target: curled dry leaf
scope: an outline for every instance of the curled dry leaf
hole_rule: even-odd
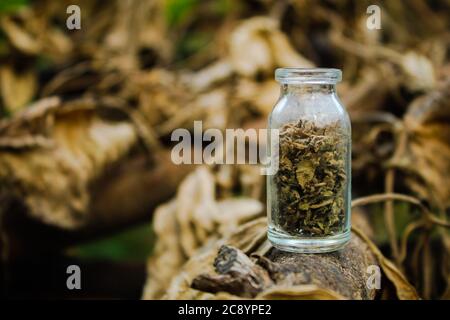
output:
[[[175,118],[182,106],[188,103],[192,98],[185,86],[179,84],[176,74],[163,69],[155,68],[148,72],[139,73],[133,77],[132,81],[128,81],[123,91],[124,97],[138,97],[140,108],[147,118],[150,125],[155,126],[160,123],[164,123],[169,119]],[[165,125],[169,127],[167,131],[171,129],[170,125]]]
[[[0,22],[1,27],[8,39],[11,45],[17,50],[27,55],[32,56],[38,55],[43,53],[49,57],[54,59],[59,62],[64,60],[71,56],[74,45],[65,31],[57,28],[48,20],[46,14],[38,13],[31,10],[22,10],[14,16],[3,16]],[[65,8],[62,4],[59,13],[65,13]]]
[[[7,37],[14,47],[23,52],[30,55],[34,55],[39,53],[42,48],[42,43],[38,41],[38,39],[20,26],[10,17],[4,16],[1,20],[1,26]]]
[[[126,121],[113,122],[103,119],[95,110],[97,103],[92,99],[83,99],[63,104],[54,99],[46,99],[27,110],[8,121],[3,122],[0,128],[2,140],[0,152],[0,182],[4,187],[5,196],[22,201],[30,214],[47,223],[70,229],[76,228],[86,223],[86,212],[90,202],[88,188],[90,183],[109,165],[124,156],[136,142],[138,137],[132,124]],[[40,143],[30,144],[30,140],[37,142],[44,140],[49,142],[43,145]]]
[[[220,234],[227,234],[234,230],[235,226],[235,219],[236,221],[235,213],[238,212],[240,213],[238,222],[241,222],[249,220],[262,211],[262,207],[260,201],[252,201],[247,198],[234,198],[230,199],[224,199],[218,202],[218,212],[213,212],[218,214],[215,218],[219,225],[220,230]]]
[[[242,251],[248,255],[250,255],[251,252],[256,251],[263,245],[266,239],[266,230],[267,222],[265,218],[258,218],[260,219],[255,219],[241,226],[232,233],[228,238],[226,242],[227,244],[236,248]]]
[[[418,90],[428,90],[434,88],[436,80],[435,73],[433,65],[429,59],[425,56],[417,53],[411,50],[402,56],[400,64],[405,73],[407,77],[406,83],[408,88],[413,91]]]
[[[333,290],[321,288],[316,285],[295,285],[297,286],[275,287],[271,288],[256,296],[255,299],[286,300],[343,300],[347,299]]]
[[[392,162],[392,166],[410,173],[406,178],[406,184],[422,198],[426,199],[439,208],[444,209],[450,206],[450,126],[449,122],[450,118],[450,83],[448,79],[441,87],[422,96],[413,101],[409,106],[403,120],[405,140],[399,139],[399,147],[402,151]]]
[[[222,59],[211,64],[197,72],[187,73],[181,75],[181,80],[185,85],[190,86],[194,90],[199,92],[204,90],[218,83],[228,79],[232,75],[233,71],[233,66],[228,59]]]
[[[95,54],[97,59],[102,62],[102,66],[107,69],[117,69],[125,71],[138,70],[140,61],[139,52],[140,49],[157,53],[158,58],[167,59],[170,54],[172,44],[167,35],[162,13],[163,7],[163,3],[159,1],[148,1],[131,0],[127,1],[113,1],[111,4],[112,10],[109,16],[112,22],[108,23],[109,30],[104,35],[103,43]],[[95,20],[92,22],[96,26]]]
[[[389,75],[383,74],[378,70],[370,68],[366,68],[360,73],[362,73],[357,82],[351,85],[347,82],[344,82],[338,85],[338,90],[343,100],[344,104],[350,113],[351,116],[356,117],[359,115],[364,118],[368,111],[377,110],[382,106],[382,102],[389,91],[389,87],[385,83],[380,85],[379,77],[385,77],[389,78]],[[390,72],[390,68],[386,66],[385,67],[388,71],[384,73]]]
[[[276,81],[272,80],[268,80],[261,83],[257,82],[244,78],[238,83],[237,90],[233,98],[237,105],[242,105],[249,104],[250,106],[255,108],[255,111],[264,116],[268,116],[272,109],[279,96],[280,88],[279,90],[279,85]]]
[[[26,70],[21,72],[17,72],[10,66],[0,66],[0,91],[4,107],[11,114],[20,110],[28,104],[35,95],[37,87],[35,71],[31,70]]]
[[[201,81],[195,76],[180,73],[178,74],[162,69],[154,69],[149,72],[140,73],[132,78],[133,80],[129,82],[124,90],[126,96],[137,97],[139,100],[140,109],[150,125],[154,126],[156,131],[160,135],[167,135],[177,128],[192,128],[194,120],[202,120],[203,129],[212,128],[225,128],[226,126],[228,99],[229,101],[228,91],[223,87],[213,88],[207,91],[198,94],[197,81]],[[186,108],[190,112],[185,112]],[[189,81],[192,77],[192,83]]]
[[[313,64],[294,50],[290,44],[287,37],[279,30],[278,21],[267,17],[254,17],[241,23],[233,32],[230,38],[229,47],[232,64],[237,73],[244,76],[254,76],[257,72],[272,73],[274,67],[280,66],[311,67]]]
[[[397,268],[393,262],[386,258],[384,256],[375,244],[361,231],[358,228],[352,227],[352,231],[358,235],[369,247],[375,256],[381,267],[383,271],[386,276],[396,289],[396,293],[398,298],[402,300],[415,300],[420,299],[418,295],[415,288],[411,285],[401,271]]]
[[[260,214],[263,208],[261,203],[257,200],[241,198],[221,200],[217,201],[215,191],[216,185],[214,177],[206,167],[200,167],[192,173],[180,184],[176,197],[170,202],[158,208],[155,213],[154,222],[157,239],[155,251],[148,263],[148,270],[149,276],[144,293],[144,297],[150,299],[160,298],[166,292],[168,284],[184,263],[191,257],[197,254],[199,249],[213,240],[224,236],[235,230],[239,224]]]
[[[254,298],[256,300],[345,300],[346,298],[331,290],[321,288],[315,285],[298,285],[286,287],[278,286],[268,289]],[[221,300],[247,300],[247,298],[225,292],[219,292],[215,295],[204,293],[201,296],[200,293],[197,297],[201,298]]]
[[[341,32],[335,30],[331,32],[330,40],[337,46],[345,50],[352,55],[360,56],[367,61],[372,61],[378,58],[382,63],[387,62],[395,66],[401,70],[401,76],[399,82],[411,91],[426,91],[434,88],[436,84],[436,76],[433,64],[428,57],[420,53],[411,50],[404,52],[395,50],[386,46],[376,45],[366,46],[358,42],[344,36]],[[398,73],[384,79],[392,82],[391,77],[398,77]]]
[[[241,74],[247,76],[252,76],[258,72],[273,66],[273,62],[270,47],[264,36],[267,36],[268,28],[272,29],[276,27],[275,22],[271,20],[266,20],[261,18],[257,20],[254,19],[246,22],[236,28],[231,37],[230,42],[230,51],[234,68]]]

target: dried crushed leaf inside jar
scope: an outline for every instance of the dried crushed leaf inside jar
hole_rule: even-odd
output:
[[[281,85],[281,95],[269,118],[269,129],[278,130],[278,141],[271,141],[270,157],[277,158],[279,166],[275,174],[268,176],[267,189],[269,229],[268,236],[273,245],[282,250],[297,252],[327,252],[341,249],[350,239],[351,133],[350,120],[336,93],[336,84],[341,78],[341,71],[337,69],[316,69],[282,68],[276,70],[275,77]]]

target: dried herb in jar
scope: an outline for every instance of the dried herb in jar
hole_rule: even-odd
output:
[[[295,123],[288,123],[280,128],[279,153],[280,160],[279,169],[274,180],[278,188],[278,214],[273,218],[276,226],[289,234],[324,237],[342,232],[346,224],[345,195],[346,180],[345,159],[347,151],[346,139],[338,123],[334,123],[323,126],[319,126],[314,122],[302,119]]]

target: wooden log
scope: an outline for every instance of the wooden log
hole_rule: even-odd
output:
[[[301,254],[284,252],[272,247],[265,255],[252,254],[250,258],[237,248],[225,245],[221,247],[214,261],[215,273],[201,274],[194,278],[192,282],[192,288],[202,291],[211,293],[226,292],[240,297],[253,298],[263,295],[265,291],[277,287],[284,288],[281,293],[288,288],[294,288],[299,286],[314,285],[324,290],[333,291],[344,298],[353,299],[374,299],[376,292],[375,288],[366,286],[368,276],[367,269],[370,265],[377,265],[376,260],[365,243],[354,233],[351,241],[344,249],[332,253],[316,254]]]

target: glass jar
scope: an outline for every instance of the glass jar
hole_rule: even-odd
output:
[[[269,116],[269,129],[278,129],[278,139],[270,141],[269,157],[278,164],[278,170],[267,178],[268,224],[268,238],[275,247],[285,251],[309,253],[329,252],[340,249],[350,240],[351,188],[351,126],[349,116],[336,94],[336,83],[341,80],[342,74],[340,69],[304,68],[281,68],[276,70],[275,77],[281,86],[281,96]]]

